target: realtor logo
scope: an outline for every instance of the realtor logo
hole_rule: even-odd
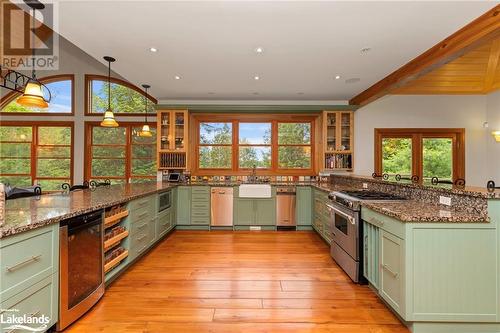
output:
[[[32,17],[33,11],[22,1],[5,1],[1,0],[0,13],[0,54],[1,60],[0,65],[6,68],[20,70],[31,70],[33,66],[33,45],[35,53],[35,70],[57,70],[59,66],[58,62],[59,54],[59,37],[56,31],[56,23],[57,3],[44,1],[45,8],[37,10],[34,23]]]

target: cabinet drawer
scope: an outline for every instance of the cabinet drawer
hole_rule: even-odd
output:
[[[146,207],[138,208],[134,210],[132,210],[131,214],[131,218],[130,220],[132,224],[136,223],[140,223],[153,219],[155,216],[155,211],[149,207],[147,205]]]
[[[58,288],[57,283],[58,275],[54,274],[48,277],[47,277],[0,304],[0,314],[6,322],[10,316],[18,317],[25,316],[35,318],[43,316],[47,317],[49,320],[47,327],[51,326],[57,322],[58,314]],[[4,323],[0,327],[0,332],[9,332],[11,331],[4,329],[12,324]],[[36,328],[40,327],[42,324],[33,323],[35,324],[23,324],[29,327]],[[17,310],[16,312],[4,311],[10,309]],[[14,330],[11,332],[21,332],[21,330]]]
[[[171,214],[169,210],[168,212],[159,216],[156,222],[156,237],[159,238],[163,236],[171,228],[172,224]]]
[[[405,226],[403,222],[397,220],[382,214],[378,213],[364,207],[361,211],[361,215],[363,220],[380,228],[404,240],[405,230]]]
[[[152,210],[154,210],[156,206],[157,195],[150,195],[145,197],[134,200],[129,203],[129,207],[132,211],[141,209],[142,208],[146,208],[146,207]]]
[[[210,221],[209,217],[196,216],[192,216],[191,220],[191,224],[194,225],[208,225]]]
[[[208,186],[193,186],[191,189],[192,194],[199,194],[208,196],[210,192],[210,187]]]
[[[131,235],[135,235],[139,233],[144,233],[148,231],[150,227],[150,225],[154,223],[154,222],[155,221],[146,219],[139,222],[131,224],[130,229],[130,233]]]
[[[194,210],[204,210],[209,211],[210,209],[210,203],[208,202],[192,202],[191,207]]]
[[[404,285],[403,287],[404,275],[404,240],[401,239],[385,231],[380,231],[380,281],[379,292],[382,298],[399,314],[404,318]]]
[[[192,202],[193,204],[196,202],[204,203],[208,203],[210,201],[210,197],[207,192],[207,194],[192,193],[191,198],[192,198]]]
[[[154,225],[151,223],[142,231],[135,234],[131,236],[131,247],[132,257],[134,257],[141,253],[149,247],[154,241]]]
[[[194,209],[191,211],[191,215],[192,219],[198,217],[209,217],[210,213],[211,212],[207,209]]]
[[[58,271],[59,225],[54,225],[44,228],[38,229],[25,233],[7,238],[2,242],[0,242],[0,284],[1,288],[0,295],[0,299],[6,299],[15,294],[29,287],[42,279]]]

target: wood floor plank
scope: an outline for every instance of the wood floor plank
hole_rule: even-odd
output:
[[[233,232],[175,231],[108,287],[102,300],[83,317],[65,331],[70,333],[93,332],[155,333],[174,332],[188,332],[233,333],[237,332],[276,333],[334,333],[405,333],[409,332],[368,287],[354,284],[330,257],[328,245],[314,232]]]

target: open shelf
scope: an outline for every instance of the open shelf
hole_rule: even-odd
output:
[[[127,217],[129,213],[127,210],[113,215],[104,219],[104,227],[107,228],[111,227],[120,222],[122,218]]]
[[[126,238],[129,234],[128,230],[124,230],[123,232],[115,236],[104,242],[104,251],[106,251],[113,247],[115,245],[119,243],[122,239]]]
[[[128,250],[125,250],[124,252],[119,255],[115,258],[111,260],[107,263],[105,263],[104,268],[105,273],[107,273],[115,267],[123,260],[128,256]]]

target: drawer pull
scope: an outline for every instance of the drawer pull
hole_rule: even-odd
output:
[[[394,278],[397,278],[399,274],[399,273],[394,272],[390,269],[388,265],[384,264],[381,265],[383,269],[390,273]]]
[[[37,311],[30,314],[29,313],[29,317],[39,317],[39,316],[41,312],[40,310]]]
[[[16,264],[10,267],[6,267],[6,269],[8,272],[12,272],[25,265],[40,260],[40,259],[42,255],[40,254],[41,255],[34,256]]]
[[[143,234],[142,236],[137,238],[138,241],[140,241],[146,237],[147,236]]]
[[[143,213],[139,215],[138,214],[138,219],[142,218],[143,217],[148,215],[149,213],[150,212],[147,212]]]
[[[145,227],[147,224],[148,223],[143,223],[143,224],[137,227],[137,229],[141,229]]]

